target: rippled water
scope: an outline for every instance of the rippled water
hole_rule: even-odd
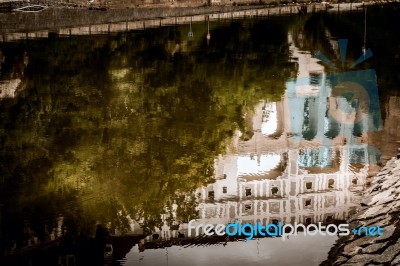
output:
[[[263,265],[267,264],[276,265],[318,265],[326,259],[327,252],[334,243],[337,237],[323,237],[321,236],[307,237],[301,235],[286,242],[284,242],[279,239],[263,238],[247,242],[230,242],[226,246],[220,245],[201,246],[194,248],[186,248],[178,246],[174,246],[163,249],[147,250],[141,253],[136,246],[128,253],[124,265],[222,265]]]
[[[343,222],[356,211],[360,192],[369,185],[370,178],[397,150],[400,109],[398,92],[400,59],[400,40],[397,33],[399,9],[395,6],[349,12],[249,18],[240,20],[222,19],[180,25],[103,35],[65,37],[52,34],[47,38],[0,43],[0,221],[1,259],[17,265],[56,265],[59,258],[67,260],[67,254],[80,265],[124,264],[129,265],[214,265],[317,265],[324,260],[336,237],[296,237],[283,242],[280,238],[258,238],[246,242],[241,239],[188,237],[187,222],[193,219],[198,223],[227,224],[231,222],[336,223]],[[342,65],[338,39],[348,39],[346,58]],[[112,243],[111,253],[104,258],[103,247]],[[374,56],[368,58],[366,48],[370,48]],[[358,58],[365,61],[351,68]],[[326,57],[314,56],[318,51]]]

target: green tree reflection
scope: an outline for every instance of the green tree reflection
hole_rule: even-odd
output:
[[[95,223],[107,224],[109,229],[127,232],[131,219],[139,222],[145,234],[162,225],[161,214],[165,214],[170,225],[187,221],[197,216],[195,195],[190,193],[200,186],[213,181],[214,156],[225,152],[236,129],[251,135],[246,119],[260,99],[276,100],[280,98],[284,90],[284,83],[293,72],[294,64],[287,63],[289,55],[286,33],[289,21],[259,21],[248,24],[233,22],[213,26],[213,40],[208,48],[203,37],[189,43],[182,39],[184,27],[169,27],[141,32],[123,33],[113,36],[72,37],[68,39],[57,38],[4,44],[3,49],[6,59],[21,58],[21,54],[28,53],[29,63],[22,78],[21,90],[16,98],[2,100],[0,107],[1,123],[0,134],[1,152],[0,169],[3,180],[0,199],[5,203],[3,213],[8,219],[2,226],[8,239],[26,239],[23,233],[28,219],[30,228],[43,240],[48,239],[51,228],[57,227],[57,216],[64,216],[63,222],[69,232],[93,234]],[[181,51],[171,53],[168,43],[179,45]],[[172,219],[171,211],[176,203],[176,218]],[[3,80],[8,75],[6,70],[2,75]],[[11,63],[7,71],[13,71]]]

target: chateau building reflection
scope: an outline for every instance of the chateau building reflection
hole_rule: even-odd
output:
[[[368,145],[368,137],[367,132],[379,130],[371,121],[376,113],[371,114],[366,110],[352,106],[343,95],[334,95],[328,81],[325,68],[308,52],[299,50],[293,43],[290,48],[294,60],[298,61],[298,78],[286,82],[286,91],[280,102],[261,101],[256,107],[251,117],[246,119],[248,132],[237,132],[226,155],[221,155],[215,159],[215,182],[196,190],[199,216],[195,223],[200,224],[226,224],[236,221],[240,223],[255,223],[261,220],[264,224],[279,221],[286,223],[329,223],[338,220],[345,220],[356,208],[354,191],[367,185],[371,166],[380,163],[380,151]],[[163,227],[147,237],[146,241],[182,236],[187,236],[187,223],[181,224],[173,230],[165,222]],[[341,112],[346,105],[350,106],[350,111]],[[292,37],[289,33],[289,43]]]

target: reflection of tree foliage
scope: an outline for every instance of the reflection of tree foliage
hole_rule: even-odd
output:
[[[315,138],[317,131],[315,126],[311,117],[312,112],[311,105],[315,104],[315,99],[311,98],[307,98],[305,101],[304,106],[304,117],[302,130],[302,134],[303,138],[307,140],[311,140]]]
[[[333,119],[329,119],[329,121],[327,129],[325,133],[323,134],[327,137],[331,139],[333,139],[339,135],[340,131],[340,124],[335,121],[337,120]],[[330,117],[329,114],[329,108],[327,108],[325,113],[325,117]]]
[[[23,80],[23,90],[17,98],[2,101],[0,107],[1,122],[0,135],[0,170],[4,181],[1,187],[1,201],[5,202],[4,213],[8,221],[4,226],[10,237],[16,238],[24,225],[17,222],[28,213],[33,214],[28,217],[36,233],[41,232],[42,238],[47,238],[45,230],[56,226],[55,217],[61,215],[70,231],[93,233],[91,225],[97,222],[108,224],[109,229],[128,230],[131,219],[138,221],[146,233],[162,225],[161,214],[175,218],[170,224],[185,222],[197,216],[195,197],[187,196],[199,186],[212,181],[214,160],[215,156],[224,152],[234,131],[238,128],[246,132],[245,116],[260,99],[278,99],[283,92],[284,84],[291,67],[285,63],[288,55],[284,23],[275,23],[275,29],[265,21],[246,26],[236,22],[215,30],[212,47],[207,48],[199,41],[200,50],[170,55],[160,41],[169,40],[172,28],[157,29],[139,33],[125,33],[114,36],[80,37],[31,41],[26,46],[21,43],[5,44],[3,51],[11,57],[26,50],[30,61]],[[275,38],[259,38],[263,29]],[[183,34],[178,34],[174,29],[173,39],[178,42]],[[177,206],[172,214],[172,205]]]

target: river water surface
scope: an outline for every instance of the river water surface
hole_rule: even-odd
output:
[[[400,136],[400,101],[398,89],[400,82],[400,38],[398,34],[400,9],[396,6],[389,5],[347,12],[214,20],[149,29],[100,35],[62,36],[51,34],[46,38],[28,39],[0,43],[0,259],[7,265],[61,265],[122,265],[320,265],[338,236],[295,236],[283,241],[280,237],[251,239],[220,237],[189,237],[188,222],[195,219],[196,223],[225,224],[236,221],[243,223],[342,223],[356,212],[361,192],[370,185],[371,177],[390,158],[396,155]]]

